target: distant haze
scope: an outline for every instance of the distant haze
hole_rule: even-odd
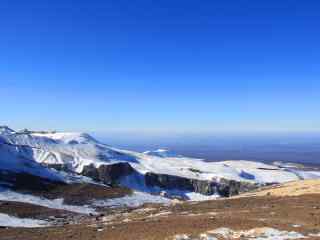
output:
[[[309,133],[283,134],[278,133],[276,134],[236,134],[198,135],[187,134],[185,135],[161,136],[153,136],[128,134],[118,135],[117,134],[93,134],[102,142],[118,147],[138,151],[143,151],[161,148],[167,148],[178,153],[186,156],[202,158],[209,161],[228,160],[256,160],[269,162],[274,161],[282,161],[320,164],[320,133],[313,134]]]

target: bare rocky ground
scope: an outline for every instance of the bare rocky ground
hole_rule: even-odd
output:
[[[312,236],[320,233],[320,194],[303,193],[308,187],[303,183],[291,184],[284,189],[290,193],[289,189],[303,192],[299,196],[273,195],[269,193],[273,188],[268,190],[264,189],[262,194],[225,199],[203,202],[189,202],[179,203],[169,206],[164,206],[152,204],[147,204],[139,208],[128,208],[104,210],[102,216],[85,216],[59,210],[54,210],[28,204],[0,202],[0,212],[21,217],[46,219],[53,216],[60,221],[58,226],[33,229],[13,228],[0,228],[0,240],[62,240],[66,239],[83,240],[89,240],[93,239],[100,240],[151,240],[178,239],[174,236],[188,236],[192,239],[200,239],[199,234],[220,228],[228,228],[238,231],[248,230],[258,228],[269,227],[284,231],[294,231],[309,237],[306,239],[320,239],[320,237]],[[317,186],[319,181],[307,184],[312,187]],[[246,239],[239,235],[239,239]],[[227,239],[217,237],[219,239]]]
[[[42,190],[42,189],[38,190],[28,191],[22,190],[18,190],[18,192],[25,193],[31,193],[32,195],[46,197],[44,198],[52,199],[63,198],[65,204],[76,205],[82,205],[87,204],[93,199],[97,200],[101,199],[112,198],[117,198],[122,197],[133,192],[130,189],[122,187],[110,187],[103,185],[99,185],[87,183],[73,183],[75,184],[61,185],[56,185],[49,189]]]

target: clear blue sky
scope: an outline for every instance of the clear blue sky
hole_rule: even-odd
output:
[[[320,131],[320,13],[320,4],[319,0],[299,1],[274,0],[262,1],[227,0],[221,1],[206,0],[200,1],[190,0],[134,1],[112,0],[100,1],[72,0],[2,0],[0,4],[0,69],[1,123],[17,128],[55,129],[85,131],[112,131],[164,132],[183,131],[192,132],[227,131]]]

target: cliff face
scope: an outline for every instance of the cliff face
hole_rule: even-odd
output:
[[[125,162],[121,162],[119,163],[107,165],[102,165],[98,167],[94,167],[96,166],[92,165],[85,166],[81,174],[85,176],[89,177],[96,181],[102,182],[105,184],[113,185],[118,183],[122,177],[124,177],[134,173],[135,171],[131,166],[131,165]]]
[[[219,181],[207,181],[194,179],[190,179],[181,177],[162,174],[157,174],[148,172],[145,176],[145,182],[147,186],[152,187],[158,187],[166,189],[178,190],[182,190],[200,193],[204,195],[212,195],[216,194],[225,197],[229,197],[234,195],[238,195],[240,193],[245,192],[256,189],[260,185],[250,183],[224,179],[220,179]]]
[[[148,187],[158,187],[165,190],[177,190],[194,192],[209,196],[212,195],[219,195],[223,197],[228,197],[232,196],[255,189],[259,187],[259,185],[245,182],[233,181],[235,180],[222,179],[209,181],[186,178],[172,175],[160,174],[148,172],[144,176],[145,185]],[[107,165],[103,165],[96,167],[93,165],[85,166],[81,174],[88,177],[105,184],[114,185],[118,184],[122,178],[130,175],[136,173],[136,170],[128,163],[122,162],[124,163],[119,163]]]

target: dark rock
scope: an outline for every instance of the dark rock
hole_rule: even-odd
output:
[[[258,188],[258,185],[245,182],[233,181],[235,180],[220,179],[219,181],[215,180],[210,181],[193,179],[163,174],[157,174],[149,172],[145,174],[145,182],[147,186],[152,187],[159,187],[164,189],[175,190],[190,191],[200,193],[205,195],[209,195],[218,194],[224,197],[229,197],[234,195],[238,195],[240,193],[249,191]]]
[[[131,166],[129,163],[123,162],[107,165],[102,165],[97,168],[93,165],[91,165],[85,166],[81,174],[85,176],[89,177],[95,180],[96,181],[102,182],[106,184],[117,184],[121,178],[130,175],[134,173],[135,171]]]
[[[63,186],[67,184],[59,181],[55,181],[47,179],[37,176],[26,173],[18,173],[10,171],[2,170],[0,170],[0,182],[5,183],[7,183],[12,189],[22,191],[26,190],[31,191],[48,191],[56,187],[57,186]]]

